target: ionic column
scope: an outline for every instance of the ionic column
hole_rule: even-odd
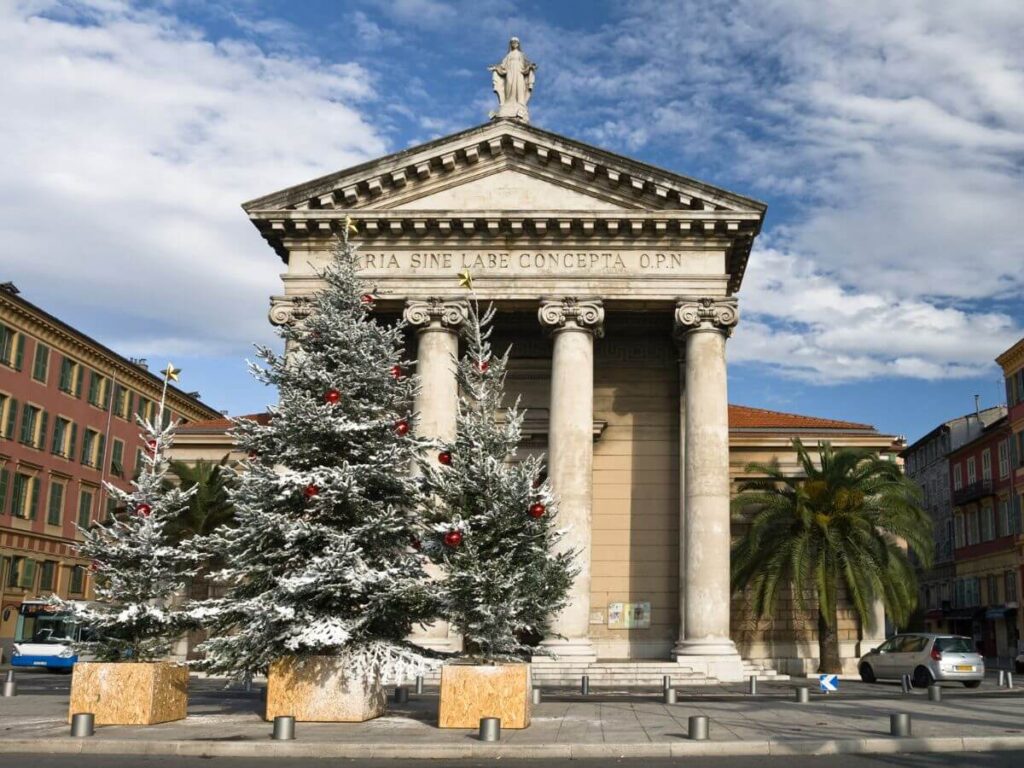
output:
[[[449,441],[455,439],[459,397],[456,364],[458,353],[459,328],[469,315],[465,302],[431,298],[424,301],[408,301],[404,313],[405,320],[417,329],[417,368],[420,384],[414,405],[417,415],[417,433],[422,437]],[[425,627],[414,629],[410,639],[421,646],[442,651],[456,651],[461,649],[461,637],[450,633],[447,622],[439,621]],[[436,578],[440,573],[438,568],[427,567],[428,574]]]
[[[541,324],[552,329],[553,345],[550,397],[548,453],[548,477],[559,508],[559,524],[567,531],[557,546],[562,550],[575,550],[578,554],[576,563],[579,572],[571,587],[568,604],[553,621],[553,633],[562,637],[546,639],[542,644],[559,657],[571,657],[575,661],[595,661],[596,657],[589,635],[591,579],[591,556],[593,437],[593,355],[594,337],[602,335],[604,311],[600,301],[566,298],[542,301],[538,314]]]
[[[678,406],[679,412],[678,459],[679,482],[678,495],[678,527],[678,623],[677,646],[685,637],[686,593],[686,560],[685,479],[685,461],[686,457],[685,442],[686,417],[685,382],[685,343],[683,339],[677,339],[679,355],[678,366]]]
[[[683,632],[674,650],[675,657],[711,656],[733,657],[736,663],[717,663],[715,671],[718,676],[739,674],[739,657],[730,636],[730,507],[728,411],[725,342],[738,320],[737,299],[701,297],[679,301],[675,315],[677,329],[683,336],[685,345],[683,473],[684,481],[682,550],[679,555],[685,559],[681,623]]]

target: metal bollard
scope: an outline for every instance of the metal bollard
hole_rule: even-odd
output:
[[[485,717],[480,719],[479,724],[479,741],[492,742],[500,741],[501,731],[501,722],[500,718],[492,717]]]
[[[910,693],[913,687],[911,677],[909,674],[905,673],[901,675],[901,682],[902,692],[905,694]]]
[[[292,716],[275,716],[273,724],[272,740],[295,740],[295,718]]]
[[[77,713],[72,716],[70,736],[77,738],[94,736],[94,715],[91,713]]]
[[[534,687],[532,690],[532,704],[539,705],[542,701],[542,692],[540,688]]]
[[[709,736],[709,722],[707,716],[691,716],[688,720],[688,735],[690,740],[707,740]]]
[[[424,692],[424,679],[422,675],[418,675],[415,679],[415,693],[418,695],[422,695]]]
[[[997,687],[1004,688],[1005,680],[1005,671],[1000,669],[998,672],[998,678]]]
[[[750,675],[748,682],[748,695],[757,695],[757,675]]]
[[[898,737],[910,737],[912,732],[911,719],[910,713],[896,713],[890,715],[890,735]]]
[[[805,686],[795,687],[795,701],[801,704],[805,704],[809,703],[809,688]]]
[[[668,691],[671,687],[671,676],[667,675],[663,675],[663,691]]]
[[[582,695],[589,695],[589,675],[583,675],[581,681],[581,691]]]
[[[677,691],[673,688],[669,688],[664,690],[663,694],[664,704],[677,704]]]
[[[409,690],[407,686],[402,685],[395,688],[394,699],[396,703],[408,703],[409,699]]]
[[[2,697],[12,697],[17,695],[17,682],[16,682],[14,670],[8,670],[3,686]]]
[[[1013,673],[1008,671],[1007,670],[1006,677],[1006,687],[1009,689],[1013,689],[1014,686],[1013,681]]]
[[[940,686],[936,684],[928,686],[928,695],[929,701],[934,702],[941,702],[942,698],[942,690]]]

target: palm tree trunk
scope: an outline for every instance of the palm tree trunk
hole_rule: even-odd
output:
[[[842,664],[840,656],[838,629],[838,608],[833,605],[831,623],[819,609],[818,615],[819,673],[830,674],[838,674],[842,672]]]

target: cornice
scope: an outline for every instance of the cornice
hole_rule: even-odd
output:
[[[996,362],[1001,366],[1005,375],[1009,375],[1024,367],[1024,337],[996,358]]]

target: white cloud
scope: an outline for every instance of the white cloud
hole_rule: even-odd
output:
[[[372,76],[357,65],[333,64],[294,55],[268,54],[252,43],[232,39],[208,40],[199,30],[165,13],[134,10],[127,2],[86,2],[0,5],[0,103],[6,105],[0,116],[0,224],[5,235],[4,279],[16,278],[26,297],[59,314],[90,316],[90,329],[127,354],[139,354],[155,348],[190,354],[239,354],[270,331],[265,318],[268,295],[279,290],[280,262],[262,241],[239,207],[242,201],[384,153],[387,145],[360,113],[364,102],[372,98]]]

